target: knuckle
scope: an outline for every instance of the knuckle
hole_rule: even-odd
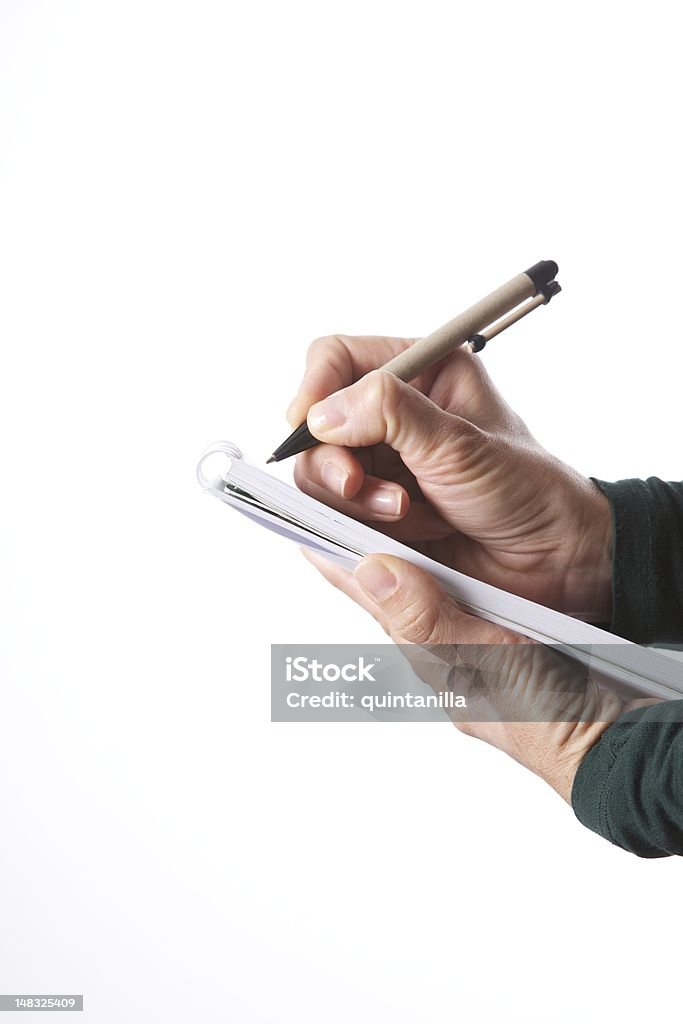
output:
[[[450,437],[447,441],[452,454],[452,460],[451,467],[457,471],[460,482],[464,484],[478,479],[487,468],[494,468],[500,464],[501,454],[499,446],[490,435],[477,426],[464,419],[458,422]]]
[[[386,428],[386,436],[390,443],[390,439],[398,433],[398,424],[400,420],[399,411],[402,393],[402,384],[392,373],[380,370],[375,370],[366,375],[363,379],[363,400],[369,409],[379,411]]]
[[[480,427],[463,417],[453,416],[448,422],[444,424],[444,428],[449,430],[452,442],[457,450],[456,454],[463,454],[470,453],[473,449],[482,450],[491,447],[492,437]]]
[[[392,631],[386,617],[377,610],[371,610],[370,613],[375,621],[380,625],[386,635],[393,640]]]
[[[465,357],[463,361],[463,372],[469,379],[472,385],[481,387],[490,385],[491,379],[483,361],[479,355],[475,353],[464,353]]]
[[[379,369],[376,373],[378,380],[379,396],[386,413],[396,413],[400,404],[404,386],[394,374]]]
[[[435,604],[416,598],[407,598],[399,593],[397,599],[399,603],[399,608],[396,618],[396,626],[400,635],[410,642],[422,644],[435,640],[436,629],[440,614],[440,610]]]
[[[330,345],[334,342],[334,338],[331,336],[320,336],[313,340],[310,344],[307,351],[307,364],[314,360],[320,356],[324,356],[329,349]]]
[[[307,362],[315,361],[319,358],[328,358],[332,352],[341,349],[348,351],[348,347],[351,340],[350,337],[342,334],[334,334],[318,337],[311,342],[307,351]]]

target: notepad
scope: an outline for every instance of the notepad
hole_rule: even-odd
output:
[[[597,627],[475,579],[439,563],[403,544],[333,509],[245,461],[239,449],[229,442],[217,442],[204,452],[197,468],[197,477],[203,489],[260,525],[350,568],[363,556],[374,553],[387,553],[407,560],[431,573],[438,583],[469,612],[540,642],[557,648],[589,667],[625,696],[641,696],[680,699],[683,695],[683,663],[649,648],[639,646]]]

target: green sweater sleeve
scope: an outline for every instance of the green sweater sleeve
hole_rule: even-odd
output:
[[[668,701],[629,712],[608,728],[582,761],[574,781],[571,797],[574,810],[581,823],[616,845],[641,857],[652,858],[683,854],[683,701]]]
[[[574,811],[582,823],[611,842],[641,857],[662,857],[674,854],[683,855],[683,701],[669,701],[630,712],[609,727],[581,763],[574,781],[571,798]],[[652,478],[611,483],[594,480],[610,501],[613,523],[613,610],[610,632],[642,644],[673,644],[683,642],[683,483],[669,483]]]
[[[641,644],[683,643],[683,482],[665,482],[656,478],[644,480],[630,479],[615,482],[593,481],[607,497],[611,505],[613,532],[612,595],[613,600],[611,632]]]

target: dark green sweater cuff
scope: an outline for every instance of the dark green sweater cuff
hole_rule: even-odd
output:
[[[571,797],[574,813],[584,825],[616,845],[641,857],[654,858],[683,853],[683,701],[668,701],[629,712],[608,728],[582,761],[575,777]]]
[[[683,641],[683,483],[668,483],[655,478],[606,482],[592,478],[611,503],[613,528],[613,575],[612,580],[613,614],[609,629],[615,634],[641,644],[674,643]]]

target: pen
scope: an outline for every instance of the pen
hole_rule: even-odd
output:
[[[384,365],[382,369],[392,373],[404,382],[409,382],[464,343],[469,343],[472,352],[480,352],[486,343],[536,308],[549,302],[561,289],[555,278],[559,268],[553,260],[543,260],[521,273],[437,330],[419,340]],[[313,436],[304,420],[272,454],[267,463],[282,461],[322,442]]]

